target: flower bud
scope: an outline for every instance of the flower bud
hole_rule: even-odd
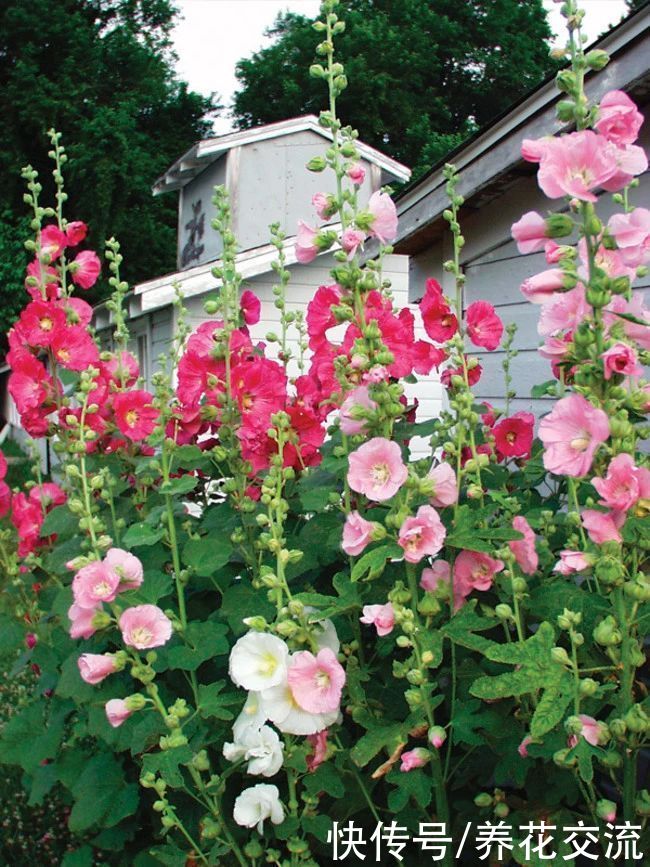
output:
[[[501,819],[505,819],[509,815],[510,809],[505,802],[500,802],[495,805],[494,809],[494,813],[497,817]]]
[[[477,807],[481,808],[485,808],[491,806],[493,802],[493,798],[488,792],[482,792],[474,797],[474,803]]]
[[[448,737],[444,728],[436,725],[431,727],[428,732],[428,741],[437,749],[439,749]]]
[[[312,172],[323,172],[327,165],[325,158],[321,156],[316,156],[309,160],[305,167]]]
[[[565,665],[570,665],[570,660],[567,653],[565,649],[559,646],[556,646],[551,649],[551,657],[554,662]]]
[[[610,58],[606,51],[599,49],[593,49],[585,54],[585,61],[588,67],[593,70],[602,70],[609,62]]]
[[[613,823],[616,818],[616,810],[617,808],[615,803],[606,799],[601,799],[596,804],[596,813],[599,818],[605,820],[606,822]]]
[[[638,796],[635,800],[635,811],[640,816],[646,817],[650,816],[650,794],[647,789],[644,789],[639,792]]]
[[[597,682],[591,678],[585,678],[580,681],[579,691],[582,697],[591,697],[595,695],[598,690],[599,686]]]
[[[558,214],[552,214],[547,217],[545,222],[546,226],[546,233],[549,238],[556,238],[565,237],[569,235],[573,232],[575,224],[570,215],[557,213]]]

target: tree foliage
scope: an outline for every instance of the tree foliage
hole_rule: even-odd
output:
[[[359,129],[361,138],[411,166],[416,173],[430,167],[472,131],[498,115],[547,76],[555,68],[548,55],[550,31],[541,0],[377,0],[341,0],[340,13],[348,26],[338,41],[340,60],[345,66],[350,85],[338,100],[342,120]],[[234,103],[235,118],[241,129],[306,113],[317,113],[321,107],[319,82],[309,78],[305,70],[313,60],[314,39],[311,20],[300,15],[288,13],[280,15],[269,32],[275,42],[237,65],[237,77],[241,86]]]

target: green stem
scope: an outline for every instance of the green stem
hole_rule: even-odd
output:
[[[621,647],[621,659],[623,668],[618,711],[620,716],[624,716],[634,703],[633,687],[635,670],[631,658],[632,644],[633,640],[628,623],[625,599],[621,588],[616,588],[614,595],[616,614],[622,638]],[[625,749],[623,753],[623,816],[625,820],[633,821],[635,813],[634,806],[636,787],[636,758],[631,750]]]

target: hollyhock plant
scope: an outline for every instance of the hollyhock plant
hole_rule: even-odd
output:
[[[630,376],[637,377],[643,375],[643,368],[638,362],[636,353],[632,347],[625,343],[617,342],[604,352],[601,357],[603,362],[605,380],[609,380],[613,375]]]
[[[533,303],[543,304],[556,299],[557,293],[567,288],[564,271],[560,268],[554,268],[539,273],[528,278],[522,283],[520,289],[525,298],[529,301]]]
[[[370,197],[368,204],[368,210],[372,218],[370,222],[369,231],[374,236],[383,244],[389,244],[395,239],[397,232],[397,212],[394,202],[388,194],[380,191],[375,191]]]
[[[128,705],[126,701],[122,699],[111,699],[106,703],[105,708],[106,717],[111,726],[115,728],[121,725],[132,715],[133,711]]]
[[[474,301],[468,308],[466,312],[466,324],[468,337],[474,345],[484,348],[490,351],[497,349],[500,344],[504,329],[502,321],[496,313],[492,305],[484,301]]]
[[[536,537],[534,532],[525,517],[519,515],[514,517],[513,522],[513,529],[523,534],[523,540],[512,540],[508,544],[522,572],[527,575],[531,575],[536,572],[539,564],[539,558],[535,546]]]
[[[87,225],[82,221],[72,221],[67,224],[65,230],[67,245],[73,247],[78,245],[86,238],[88,229]]]
[[[244,290],[241,295],[240,302],[240,307],[244,321],[247,325],[252,326],[257,324],[260,319],[261,307],[261,303],[256,294],[249,290]]]
[[[650,263],[650,209],[636,207],[630,213],[622,214],[618,213],[611,216],[607,227],[610,234],[615,240],[623,260],[628,266],[636,267]]]
[[[617,168],[616,158],[610,149],[607,140],[590,130],[582,130],[549,140],[541,156],[538,174],[538,183],[543,192],[551,199],[567,196],[587,202],[597,202],[597,197],[593,191],[602,186],[616,174]]]
[[[284,746],[277,733],[270,727],[265,724],[260,727],[249,726],[243,731],[235,742],[225,742],[223,748],[223,755],[229,761],[233,762],[243,759],[248,762],[247,773],[267,777],[274,776],[282,767],[284,756]]]
[[[587,742],[593,746],[598,746],[601,734],[601,724],[594,718],[585,714],[579,714],[578,719],[581,724],[580,732],[576,735],[571,735],[568,740],[569,747],[575,747],[578,743],[579,737],[583,737]]]
[[[504,566],[503,561],[489,556],[486,553],[462,550],[454,562],[453,573],[454,607],[456,611],[472,591],[477,590],[485,591],[491,588],[494,579],[494,575],[503,570]]]
[[[365,179],[365,170],[360,163],[354,163],[348,167],[346,174],[355,186],[361,186]]]
[[[325,729],[315,734],[307,736],[307,740],[311,745],[314,751],[308,756],[306,760],[308,772],[312,773],[327,759],[328,745],[327,739],[329,730]]]
[[[85,682],[93,685],[101,682],[111,674],[119,670],[117,659],[115,654],[98,654],[84,653],[79,657],[78,662],[79,671],[82,678]]]
[[[502,457],[512,457],[525,458],[529,457],[533,441],[534,417],[531,413],[520,412],[498,422],[492,427],[492,434],[495,440],[495,444],[498,454]]]
[[[545,468],[551,472],[576,477],[586,475],[590,470],[594,456],[599,446],[607,440],[610,434],[608,417],[602,410],[595,407],[581,395],[573,394],[558,401],[551,413],[542,419],[539,426],[539,435],[545,447],[543,459]]]
[[[371,500],[379,502],[392,498],[406,481],[408,471],[403,461],[401,451],[397,444],[381,437],[374,437],[349,455],[348,483],[352,490],[364,494]]]
[[[579,551],[563,550],[559,552],[560,559],[555,565],[553,570],[563,575],[570,575],[586,571],[591,568],[592,564],[589,556]]]
[[[340,417],[340,426],[343,433],[350,436],[362,433],[368,422],[362,418],[354,418],[350,411],[354,408],[358,407],[373,411],[377,409],[377,404],[370,396],[369,389],[366,385],[361,385],[349,392],[341,406]]]
[[[627,94],[619,90],[614,90],[606,93],[602,98],[598,107],[598,117],[594,125],[596,130],[609,141],[620,147],[634,143],[638,136],[640,128],[643,122],[643,116],[639,111],[637,107]]]
[[[91,251],[81,251],[68,266],[74,283],[82,289],[87,290],[93,287],[97,281],[101,270],[101,263],[95,252]]]
[[[330,648],[322,648],[315,657],[310,651],[300,651],[291,657],[287,675],[289,687],[296,702],[305,710],[311,713],[330,713],[339,708],[342,690],[346,680],[345,671]]]
[[[319,247],[317,241],[318,234],[317,230],[307,224],[303,221],[299,219],[296,237],[295,251],[297,260],[303,264],[307,264],[315,259],[319,251]]]
[[[404,551],[404,559],[410,563],[418,563],[426,556],[435,556],[441,549],[446,536],[446,529],[442,523],[436,509],[429,505],[419,506],[416,515],[405,519],[399,530],[398,542]]]
[[[120,580],[119,575],[113,571],[102,561],[94,561],[80,569],[75,575],[72,584],[73,596],[76,605],[82,608],[93,609],[100,603],[113,601],[117,596]]]
[[[289,652],[286,643],[275,636],[263,633],[250,632],[238,639],[233,647],[230,655],[229,674],[235,684],[245,689],[259,691],[281,684],[286,680]]]
[[[172,623],[162,610],[155,605],[145,604],[126,609],[121,615],[118,622],[125,645],[142,650],[162,646],[168,642],[172,634]]]
[[[352,228],[348,228],[343,233],[341,237],[341,248],[347,253],[349,258],[352,258],[356,253],[359,247],[362,246],[366,236],[364,232]]]
[[[619,454],[614,457],[609,464],[605,478],[593,478],[592,484],[601,497],[600,504],[616,512],[627,512],[641,499],[650,499],[650,470],[645,467],[637,467],[631,455],[627,454]]]
[[[391,633],[395,624],[395,614],[392,604],[389,602],[385,604],[364,605],[362,613],[361,623],[375,626],[378,636],[382,637]]]
[[[368,521],[361,516],[358,511],[352,511],[347,515],[343,531],[343,536],[341,546],[346,553],[351,556],[359,556],[372,541],[372,535],[375,528],[373,522]]]
[[[441,585],[449,585],[451,578],[451,566],[447,561],[438,559],[429,567],[423,569],[420,580],[420,585],[425,591],[436,592]]]
[[[99,628],[96,624],[98,619],[96,615],[103,609],[100,602],[94,607],[88,607],[84,608],[75,603],[68,609],[68,617],[71,623],[69,630],[70,638],[75,639],[82,638],[86,640],[90,638]]]
[[[621,542],[622,540],[619,528],[624,522],[626,516],[622,513],[613,512],[609,513],[591,509],[585,509],[581,515],[582,523],[590,538],[595,544],[602,544],[606,542]]]
[[[50,262],[55,261],[61,254],[67,245],[68,240],[65,234],[54,224],[50,224],[41,230],[39,240],[39,246],[40,256],[45,258]]]
[[[432,340],[442,343],[451,339],[458,330],[458,323],[457,318],[444,297],[440,284],[435,279],[431,278],[425,282],[425,292],[419,306],[425,331]]]
[[[137,390],[118,393],[113,398],[113,403],[116,424],[120,432],[130,440],[134,442],[142,441],[151,434],[159,422],[160,410],[152,405],[153,396],[149,391]]]
[[[118,575],[120,582],[119,586],[121,590],[136,589],[142,585],[144,578],[143,567],[141,561],[134,555],[122,549],[116,548],[112,548],[107,551],[103,561],[105,566],[110,570]]]
[[[262,709],[266,719],[270,721],[283,733],[304,736],[314,735],[337,722],[340,712],[338,707],[329,712],[316,713],[307,710],[301,706],[295,698],[289,683],[286,681],[278,685],[263,690],[260,694]]]
[[[523,215],[520,219],[511,226],[511,234],[517,245],[519,252],[523,255],[540,251],[544,249],[548,238],[546,222],[542,216],[535,211],[529,211]]]
[[[426,478],[433,484],[433,491],[429,498],[430,504],[437,508],[442,508],[453,505],[458,501],[458,484],[456,474],[452,466],[444,460],[429,471]]]
[[[425,766],[431,757],[429,751],[423,748],[415,748],[415,749],[408,751],[402,753],[400,769],[401,772],[407,772]]]

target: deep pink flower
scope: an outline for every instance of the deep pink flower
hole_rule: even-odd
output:
[[[98,630],[94,623],[95,616],[101,609],[101,603],[99,603],[93,608],[83,608],[75,603],[68,609],[68,617],[71,622],[69,633],[72,639],[82,638],[87,640]]]
[[[148,649],[164,645],[172,636],[172,623],[159,607],[149,604],[145,604],[126,609],[119,618],[119,625],[125,645],[141,649]]]
[[[329,713],[339,709],[342,691],[346,678],[345,671],[330,648],[321,648],[315,657],[310,651],[299,651],[291,657],[288,670],[288,683],[294,699],[299,706],[310,713]]]
[[[54,224],[50,224],[41,230],[39,241],[40,251],[40,256],[48,256],[51,261],[56,260],[64,250],[67,244],[67,239],[65,234]]]
[[[528,278],[521,284],[520,290],[527,300],[533,303],[541,304],[555,299],[556,293],[564,288],[565,282],[565,275],[561,268],[553,268],[539,273]]]
[[[111,602],[116,598],[120,579],[118,575],[107,567],[102,561],[94,561],[80,569],[75,575],[72,584],[73,595],[75,604],[81,608],[94,609],[103,602]]]
[[[133,390],[126,392],[120,392],[113,397],[113,405],[115,413],[115,421],[118,428],[123,435],[134,442],[141,441],[152,433],[159,421],[161,411],[152,405],[153,396],[150,392],[142,390]]]
[[[453,579],[454,605],[455,611],[461,606],[467,596],[474,590],[488,590],[492,585],[495,574],[503,570],[505,564],[501,560],[492,558],[485,553],[466,550],[462,550],[456,558],[454,564]]]
[[[70,263],[69,267],[73,282],[81,288],[86,290],[91,288],[96,282],[101,271],[101,263],[95,252],[91,251],[83,251],[78,253],[74,260]]]
[[[425,340],[417,340],[413,346],[412,356],[413,362],[413,368],[415,372],[423,376],[428,375],[432,369],[436,369],[448,358],[448,354],[442,349],[437,347]]]
[[[423,569],[420,580],[420,585],[424,590],[432,592],[437,591],[440,584],[449,584],[451,576],[451,568],[449,562],[442,560],[436,560],[430,568]]]
[[[638,110],[636,105],[623,91],[613,90],[605,94],[601,100],[598,109],[598,119],[594,125],[597,131],[607,139],[619,146],[631,144],[637,139],[639,131],[644,119],[642,114]]]
[[[0,518],[4,518],[9,512],[11,508],[11,490],[5,481],[0,481]]]
[[[519,252],[523,255],[540,251],[544,248],[548,238],[545,218],[535,211],[529,211],[522,216],[519,221],[513,224],[511,228],[511,234],[517,245]]]
[[[6,476],[8,467],[6,459],[2,451],[0,449],[0,480],[4,480]]]
[[[372,541],[373,523],[363,518],[358,511],[352,511],[347,515],[343,531],[342,546],[343,550],[350,556],[357,556],[363,552],[367,546]]]
[[[467,307],[466,316],[467,334],[474,345],[492,351],[498,348],[503,332],[503,324],[492,305],[485,301],[480,300],[474,302]]]
[[[397,232],[397,211],[394,203],[389,194],[379,191],[375,191],[370,197],[368,204],[368,210],[373,218],[369,231],[373,235],[383,244],[389,244],[395,239]]]
[[[67,224],[65,231],[67,242],[67,246],[75,247],[84,240],[87,234],[87,225],[81,221],[72,221]]]
[[[106,567],[118,575],[120,583],[119,590],[137,589],[143,582],[143,567],[141,561],[134,555],[124,550],[117,548],[112,548],[107,551],[104,559],[104,563]]]
[[[521,540],[513,540],[508,543],[510,548],[519,566],[524,574],[531,575],[535,573],[538,567],[539,559],[535,546],[536,535],[525,517],[521,516],[515,516],[513,520],[513,529],[523,534],[524,538]]]
[[[560,559],[554,566],[553,571],[557,572],[563,575],[569,575],[587,570],[592,565],[587,555],[582,552],[569,550],[563,550],[559,552],[560,554]]]
[[[133,712],[129,707],[125,700],[121,699],[111,699],[106,703],[105,708],[106,715],[109,722],[112,727],[118,727],[130,717]]]
[[[65,313],[58,302],[41,300],[31,301],[21,312],[19,323],[25,338],[31,347],[49,347],[55,337],[67,324]]]
[[[51,350],[58,364],[67,369],[80,372],[86,370],[89,366],[99,367],[99,350],[93,339],[84,326],[77,325],[58,329],[54,335],[50,345]]]
[[[365,233],[359,230],[351,228],[347,228],[343,233],[341,237],[341,247],[348,254],[348,258],[350,258],[356,254],[358,247],[362,245],[365,240]]]
[[[363,432],[367,424],[367,419],[355,418],[350,415],[350,411],[355,407],[364,408],[370,410],[377,410],[377,403],[370,397],[368,386],[362,385],[349,392],[346,397],[341,406],[340,415],[340,427],[343,434],[350,435],[355,435]]]
[[[325,761],[327,754],[327,745],[328,729],[323,729],[315,734],[307,736],[307,740],[311,745],[314,751],[306,757],[307,770],[311,772],[315,771],[319,765]]]
[[[240,300],[240,307],[244,320],[247,325],[252,326],[259,322],[261,309],[261,303],[259,298],[250,290],[244,290],[241,295]]]
[[[318,234],[317,230],[307,224],[303,221],[299,219],[295,246],[295,250],[297,261],[305,265],[315,259],[319,251],[319,247],[316,241]]]
[[[643,368],[638,362],[636,353],[632,347],[622,342],[618,342],[613,345],[601,355],[603,362],[605,380],[609,380],[613,375],[632,376],[639,376],[643,374]]]
[[[365,494],[372,501],[383,501],[392,498],[405,482],[408,475],[408,471],[403,461],[399,445],[382,437],[376,437],[371,439],[349,455],[348,483],[354,491]]]
[[[326,332],[338,323],[331,307],[340,304],[342,296],[342,290],[336,283],[328,286],[320,286],[308,305],[306,318],[309,337],[309,345],[312,350],[316,350],[328,340]]]
[[[602,498],[600,504],[615,511],[622,512],[627,511],[635,505],[638,500],[650,498],[650,470],[644,467],[637,467],[631,455],[624,453],[615,456],[609,464],[605,478],[593,478],[592,484]]]
[[[621,542],[622,538],[619,532],[619,527],[625,522],[625,513],[621,512],[604,512],[596,510],[584,509],[581,515],[582,523],[590,538],[595,544],[602,544],[610,541]]]
[[[47,510],[55,506],[63,505],[67,499],[66,493],[56,483],[48,482],[33,486],[29,493],[29,500],[38,504],[39,508]]]
[[[135,385],[140,373],[138,360],[131,353],[123,351],[114,355],[107,361],[102,363],[102,369],[107,378],[117,384],[126,388]]]
[[[624,262],[628,265],[635,268],[650,262],[650,210],[643,208],[636,208],[628,214],[615,214],[609,219],[608,230],[615,240]]]
[[[430,503],[437,508],[441,508],[453,505],[457,502],[458,496],[458,487],[456,475],[452,466],[444,460],[428,472],[427,478],[434,483],[434,489],[433,493],[429,498]]]
[[[407,562],[416,563],[426,556],[435,556],[443,546],[446,535],[446,529],[442,523],[436,509],[429,505],[424,505],[419,507],[415,516],[410,517],[405,520],[399,530],[398,543],[404,550],[404,558]]]
[[[392,603],[389,602],[385,604],[380,604],[364,605],[362,615],[359,622],[369,625],[374,625],[377,631],[377,635],[381,637],[390,634],[394,627],[395,623],[395,615]]]
[[[452,312],[443,294],[440,284],[435,279],[431,278],[426,280],[425,293],[420,303],[420,312],[425,330],[430,339],[442,344],[452,338],[458,329],[457,317]]]
[[[522,411],[500,421],[493,426],[492,433],[495,439],[495,444],[497,451],[501,457],[515,457],[528,458],[531,451],[535,418],[532,414]]]
[[[354,163],[348,167],[346,174],[353,184],[357,186],[362,185],[366,174],[365,170],[360,163]]]
[[[556,137],[549,143],[542,154],[538,174],[538,183],[543,192],[551,199],[567,196],[585,201],[594,202],[598,200],[593,190],[604,185],[617,171],[616,160],[606,139],[588,129]]]
[[[426,765],[430,756],[428,750],[421,748],[415,748],[415,749],[402,753],[400,769],[401,772],[408,772],[412,770]]]
[[[595,407],[581,395],[573,394],[558,401],[551,413],[541,420],[539,427],[539,436],[545,447],[543,458],[544,466],[549,472],[576,477],[586,475],[590,470],[595,452],[609,437],[609,423],[606,413]]]
[[[116,658],[114,654],[98,654],[84,653],[79,657],[78,662],[79,671],[82,678],[86,683],[93,684],[98,684],[111,674],[117,671]]]

